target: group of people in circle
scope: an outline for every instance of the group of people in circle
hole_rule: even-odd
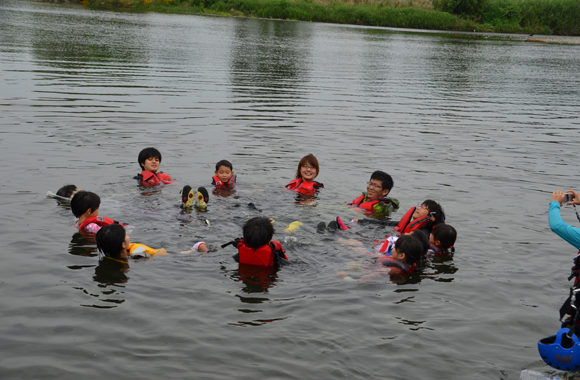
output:
[[[375,247],[361,250],[376,258],[376,263],[392,274],[407,274],[421,270],[423,258],[427,255],[453,255],[457,231],[445,222],[445,214],[440,204],[429,199],[409,209],[398,222],[388,219],[391,213],[399,208],[399,200],[388,196],[394,184],[391,175],[379,170],[372,173],[365,192],[346,204],[371,218],[352,219],[351,223],[393,226],[394,232]],[[167,255],[166,249],[155,249],[142,244],[132,243],[123,224],[99,214],[100,197],[95,193],[78,189],[73,184],[60,188],[56,195],[57,199],[70,201],[71,209],[77,220],[75,225],[82,233],[94,235],[99,252],[107,259],[125,261],[129,258],[148,257],[155,255]],[[275,231],[271,219],[264,217],[253,217],[242,226],[243,237],[221,246],[234,245],[238,252],[234,257],[239,264],[275,268],[290,262],[281,243],[272,239]],[[290,191],[296,192],[302,197],[312,197],[325,186],[315,180],[320,171],[318,160],[314,155],[308,154],[301,159],[297,168],[295,178],[284,187]],[[145,148],[138,154],[138,162],[142,170],[135,178],[144,186],[150,187],[173,183],[171,176],[160,170],[162,155],[156,148]],[[216,164],[212,184],[217,189],[234,189],[237,178],[231,162],[222,159]],[[181,208],[207,208],[209,197],[208,190],[201,186],[195,190],[186,184],[181,190]],[[317,232],[324,233],[351,229],[338,217],[326,225],[323,221],[317,225]],[[207,252],[210,248],[203,242],[197,242],[188,252],[194,251]],[[344,243],[351,245],[355,242],[351,239]],[[288,228],[296,228],[298,223]],[[346,274],[338,273],[346,278]]]

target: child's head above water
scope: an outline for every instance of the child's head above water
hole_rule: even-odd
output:
[[[245,244],[249,247],[255,250],[266,244],[269,244],[275,232],[270,219],[263,217],[254,217],[246,222],[243,227],[243,236]]]
[[[392,177],[388,174],[382,171],[376,171],[372,173],[372,174],[367,186],[367,193],[369,198],[384,197],[388,195],[394,184]]]
[[[77,187],[76,186],[71,184],[72,185],[66,185],[62,187],[57,191],[56,195],[63,197],[68,198],[72,197],[76,192],[77,191]]]
[[[455,252],[454,245],[456,240],[457,234],[456,230],[452,226],[442,223],[435,226],[432,231],[430,235],[430,243],[440,248],[442,252],[448,254],[449,252],[453,253]]]
[[[409,235],[412,236],[421,242],[423,248],[422,255],[425,255],[430,247],[430,242],[429,238],[426,234],[426,233],[419,229],[411,232]]]
[[[445,222],[445,214],[441,206],[436,202],[432,200],[425,200],[423,203],[417,206],[413,214],[412,218],[415,219],[423,217],[429,215],[431,216],[431,220],[430,225],[434,225]]]
[[[216,164],[215,169],[216,167],[215,176],[217,176],[225,185],[229,181],[234,174],[233,165],[227,160],[221,160]]]
[[[296,174],[296,178],[301,178],[305,181],[311,181],[315,179],[319,173],[319,164],[317,158],[312,154],[308,154],[301,159],[298,165],[298,168]]]
[[[102,227],[96,234],[96,239],[97,249],[107,257],[110,257],[116,259],[124,259],[129,255],[127,250],[130,244],[130,240],[123,226],[119,224],[113,224]]]
[[[420,240],[415,237],[411,235],[403,235],[397,239],[392,255],[393,259],[399,260],[405,263],[406,265],[411,266],[414,264],[419,264],[421,260],[423,253],[423,245]]]
[[[79,218],[86,213],[91,214],[97,212],[98,216],[98,210],[100,206],[100,197],[94,193],[80,190],[73,197],[71,201],[71,209],[75,217]]]
[[[159,169],[162,158],[161,154],[156,148],[150,147],[142,150],[139,154],[138,158],[138,162],[142,170],[149,171],[155,174]]]

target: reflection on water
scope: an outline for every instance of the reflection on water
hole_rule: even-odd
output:
[[[94,235],[89,235],[85,233],[77,232],[72,236],[71,241],[69,245],[69,252],[71,255],[75,255],[93,257],[98,256],[95,237]]]
[[[0,0],[0,154],[4,160],[0,228],[2,251],[3,369],[12,378],[56,377],[63,378],[187,378],[261,377],[266,378],[433,378],[517,378],[519,368],[542,367],[533,342],[557,329],[557,309],[568,285],[565,279],[573,251],[549,231],[546,221],[547,200],[554,187],[568,188],[577,170],[577,132],[579,125],[580,61],[575,47],[492,41],[326,24],[105,11],[16,0]],[[400,200],[402,211],[426,198],[440,201],[458,233],[456,256],[429,258],[423,272],[407,276],[385,276],[369,281],[347,282],[335,274],[362,257],[341,244],[338,239],[356,238],[367,248],[394,231],[390,228],[361,226],[349,221],[362,215],[343,206],[360,194],[374,169],[387,171],[396,181],[390,195]],[[45,198],[45,194],[71,182],[102,196],[101,214],[129,224],[130,240],[169,251],[169,255],[137,263],[128,264],[98,259],[93,239],[74,231],[70,208]],[[238,267],[231,257],[235,250],[217,248],[241,234],[243,222],[259,214],[275,220],[275,239],[281,241],[292,264],[273,272]],[[162,168],[180,183],[146,189],[135,182],[137,152],[150,145],[163,152]],[[311,152],[321,161],[319,180],[326,185],[314,198],[305,199],[282,188],[294,175],[299,158]],[[216,161],[230,159],[239,177],[235,192],[213,191],[210,182]],[[207,209],[183,211],[180,206],[180,191],[185,184],[212,189]],[[319,235],[316,226],[341,217],[352,229]],[[212,249],[206,254],[179,254],[202,240]],[[377,269],[363,258],[357,279]],[[295,220],[303,224],[290,234],[283,230]],[[576,224],[573,213],[563,209],[564,220]]]

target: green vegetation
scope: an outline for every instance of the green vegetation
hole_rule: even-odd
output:
[[[127,8],[175,13],[197,13],[227,15],[241,15],[255,17],[376,26],[445,30],[551,34],[566,35],[580,35],[580,1],[576,0],[432,0],[433,2],[406,0],[344,0],[296,0],[292,1],[288,0],[80,0],[82,4],[89,6]]]

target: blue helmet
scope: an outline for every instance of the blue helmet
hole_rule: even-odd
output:
[[[561,328],[555,335],[544,338],[538,341],[538,349],[541,357],[548,365],[558,370],[575,371],[580,369],[580,341],[576,335],[569,336],[570,331],[569,328]]]

